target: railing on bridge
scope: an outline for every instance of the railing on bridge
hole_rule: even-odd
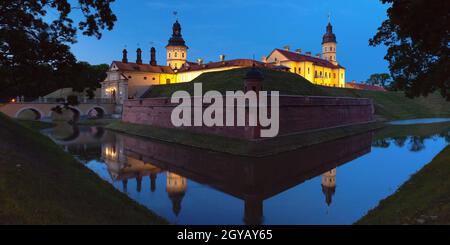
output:
[[[24,103],[33,104],[51,104],[64,103],[66,100],[63,98],[47,98],[43,97],[33,98],[26,98],[22,96],[23,97],[18,97],[13,101],[11,102],[16,103],[21,103],[26,104]],[[79,98],[78,100],[79,104],[111,104],[115,103],[113,99],[109,98],[94,98],[90,99],[86,97],[87,98]]]

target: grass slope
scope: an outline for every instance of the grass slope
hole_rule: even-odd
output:
[[[269,70],[271,69],[260,69],[265,78],[263,85],[263,90],[271,90],[280,91],[280,94],[323,96],[356,97],[373,99],[375,106],[375,110],[376,114],[383,118],[390,120],[415,118],[434,117],[450,117],[450,102],[446,102],[439,94],[432,94],[425,98],[420,98],[412,99],[406,98],[402,92],[391,92],[369,91],[341,88],[336,88],[313,85],[301,76],[291,73]],[[170,97],[174,91],[185,90],[193,95],[193,83],[202,83],[204,92],[210,90],[217,90],[223,93],[225,91],[243,90],[243,79],[249,68],[237,69],[217,72],[205,73],[188,83],[184,83],[165,85],[158,85],[154,86],[146,93],[144,97]]]
[[[105,128],[119,132],[151,139],[209,150],[237,155],[255,157],[261,157],[298,149],[299,148],[354,135],[383,127],[382,123],[373,123],[347,126],[343,127],[312,131],[254,141],[226,137],[210,134],[206,134],[192,133],[188,131],[180,129],[161,128],[138,124],[126,123],[117,121],[108,125]]]
[[[439,153],[433,160],[422,169],[411,177],[411,179],[401,186],[397,192],[384,200],[380,202],[379,206],[372,210],[355,224],[445,224],[450,225],[450,146],[447,146],[444,150]]]
[[[136,203],[97,176],[78,162],[49,139],[27,126],[17,123],[0,113],[0,224],[162,224],[167,223],[163,219],[152,213],[144,207]]]

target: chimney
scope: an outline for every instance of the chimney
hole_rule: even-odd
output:
[[[286,51],[290,51],[290,47],[291,46],[287,45],[285,46],[284,47],[285,52]]]
[[[150,54],[151,59],[150,60],[150,65],[155,66],[157,65],[156,56],[156,49],[153,47],[151,47]]]
[[[142,51],[139,47],[136,51],[137,55],[136,62],[138,64],[142,64]]]
[[[122,54],[123,52],[122,62],[124,63],[128,63],[127,54],[127,50],[125,49],[123,49]]]
[[[301,49],[297,49],[294,51],[298,54],[301,54]]]
[[[221,62],[225,61],[225,56],[226,55],[222,54],[220,56],[219,54],[219,59]]]
[[[316,54],[316,58],[317,58],[321,59],[321,55],[322,54],[318,53]]]
[[[198,58],[197,61],[197,63],[198,65],[202,65],[203,63],[203,59],[202,58]]]
[[[263,56],[261,60],[263,63],[267,63],[267,57],[265,56]]]
[[[308,51],[309,52],[304,53],[308,56],[311,56],[312,53]]]

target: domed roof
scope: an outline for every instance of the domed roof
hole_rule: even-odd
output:
[[[245,77],[245,79],[246,79],[263,80],[264,78],[261,72],[256,68],[254,64],[253,65],[253,66],[247,73]]]
[[[329,22],[326,28],[326,33],[324,34],[322,44],[332,42],[336,43],[337,42],[336,39],[336,35],[333,33],[332,28],[331,22],[330,24]]]
[[[181,26],[177,19],[176,21],[173,25],[173,30],[172,37],[169,39],[167,47],[168,46],[186,46],[183,38],[181,32]]]

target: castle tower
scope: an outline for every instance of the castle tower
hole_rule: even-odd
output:
[[[327,172],[322,175],[322,191],[325,196],[325,201],[329,207],[332,202],[332,197],[335,193],[336,187],[336,168],[333,169]]]
[[[173,30],[172,37],[169,39],[168,44],[166,47],[167,57],[167,65],[171,67],[173,69],[178,69],[182,67],[186,62],[187,56],[187,51],[188,47],[186,45],[181,33],[181,26],[178,21],[177,19],[176,21],[173,25]]]
[[[142,64],[142,51],[139,47],[136,51],[136,63],[138,64]]]
[[[263,75],[261,73],[255,66],[255,64],[253,64],[253,66],[247,73],[244,79],[244,91],[246,92],[252,90],[256,92],[258,94],[262,89],[262,83],[264,79]]]
[[[122,62],[124,63],[128,63],[127,52],[127,50],[125,49],[123,49],[122,54],[123,54],[122,58]]]
[[[167,172],[166,186],[166,190],[170,199],[171,199],[173,205],[172,209],[176,216],[180,213],[181,207],[181,202],[185,194],[187,187],[187,180],[186,178],[171,172]]]
[[[323,53],[323,59],[327,60],[331,62],[335,65],[337,65],[336,50],[337,43],[335,34],[333,33],[332,26],[330,21],[330,19],[326,28],[326,32],[323,37],[322,45]]]
[[[151,47],[150,54],[150,65],[155,66],[157,65],[156,56],[156,49],[153,47]]]

